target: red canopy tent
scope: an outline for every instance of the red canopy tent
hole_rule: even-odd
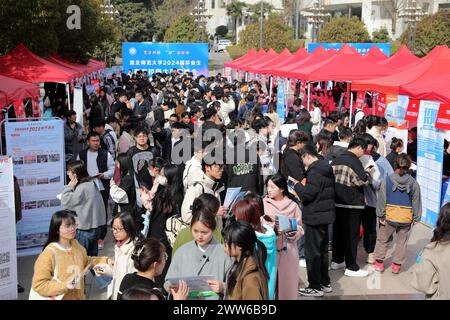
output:
[[[333,49],[327,50],[322,47],[317,48],[312,54],[301,60],[293,64],[287,65],[283,67],[274,70],[272,75],[288,78],[297,79],[294,74],[295,74],[295,70],[299,70],[301,68],[305,68],[325,60],[332,56],[337,52]]]
[[[422,85],[423,90],[432,90],[431,86],[427,83],[425,81],[429,81],[432,79],[438,79],[437,81],[444,75],[450,73],[450,50],[445,46],[437,46],[425,57],[409,68],[389,76],[370,79],[371,80],[357,81],[353,84],[353,88],[357,90],[372,90],[389,94],[401,94],[400,87],[408,85],[418,81],[424,80],[424,82],[419,82],[419,86]]]
[[[274,62],[268,66],[265,67],[261,69],[260,73],[267,74],[273,74],[274,70],[281,68],[285,66],[290,65],[303,59],[309,56],[309,54],[305,48],[301,48],[299,49],[298,49],[296,53],[295,53],[289,57],[285,57],[279,56],[277,62]]]
[[[245,59],[246,59],[251,56],[256,54],[257,53],[256,49],[252,48],[247,53],[240,57],[231,61],[225,62],[224,65],[225,67],[229,67],[232,68],[234,64]]]
[[[56,54],[51,55],[48,59],[46,59],[53,63],[72,69],[77,72],[84,76],[85,75],[91,72],[89,67],[86,65],[79,64],[68,61]]]
[[[299,79],[313,81],[325,81],[329,80],[338,81],[353,81],[359,79],[369,79],[378,76],[384,76],[392,73],[393,71],[387,68],[365,60],[354,48],[344,45],[338,52],[324,61],[309,66],[301,69],[301,70],[292,72],[292,77]]]
[[[23,44],[20,44],[9,53],[1,57],[0,58],[0,74],[5,76],[14,78],[29,82],[61,82],[66,83],[75,78],[81,75],[79,73],[73,70],[57,64],[53,63],[34,54],[26,48]]]
[[[2,108],[15,101],[22,100],[27,98],[38,99],[39,97],[39,87],[35,84],[26,82],[0,75],[0,105]]]
[[[400,86],[399,91],[400,94],[405,94],[417,99],[439,101],[450,104],[450,92],[449,88],[450,78],[450,49],[444,46],[440,51],[440,55],[435,59],[437,60],[430,68],[414,81]]]
[[[367,61],[369,61],[373,63],[380,63],[390,58],[382,52],[377,46],[373,46],[373,47],[369,49],[369,51],[362,57]]]
[[[377,63],[379,64],[392,69],[400,69],[413,63],[417,63],[420,59],[413,54],[407,47],[406,45],[402,45],[400,49],[392,56],[386,60]]]
[[[291,56],[293,56],[292,55],[288,49],[284,49],[281,53],[276,55],[276,56],[267,57],[267,60],[263,61],[259,63],[255,63],[249,66],[248,69],[249,72],[260,73],[261,73],[262,68],[272,65],[275,61],[279,61],[280,58],[285,59]]]
[[[258,57],[252,57],[247,61],[238,63],[235,67],[235,69],[243,71],[249,71],[248,67],[254,64],[256,64],[267,61],[268,60],[273,57],[277,57],[278,53],[271,48],[266,52],[267,53],[262,54]]]
[[[88,69],[89,67],[90,72],[96,72],[100,70],[102,70],[106,68],[106,63],[102,61],[99,61],[94,59],[90,59],[87,65]]]

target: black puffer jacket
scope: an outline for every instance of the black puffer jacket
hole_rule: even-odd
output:
[[[284,159],[284,169],[286,177],[291,177],[299,181],[301,181],[305,176],[305,171],[304,166],[302,160],[301,160],[298,152],[291,148],[286,148],[284,151],[283,155]]]
[[[303,223],[314,226],[317,225],[332,224],[335,219],[335,190],[334,192],[335,180],[333,170],[326,160],[318,160],[311,165],[306,172],[306,185],[304,186],[299,183],[295,185],[295,190],[303,204],[302,215],[302,219]]]

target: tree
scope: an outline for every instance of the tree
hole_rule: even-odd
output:
[[[373,32],[372,35],[372,42],[377,43],[384,43],[391,42],[391,39],[390,39],[388,30],[384,27],[380,29]]]
[[[22,42],[35,53],[42,56],[48,56],[57,51],[64,57],[77,62],[85,63],[103,41],[113,38],[115,26],[108,21],[104,21],[104,17],[101,13],[100,2],[96,0],[33,0],[27,1],[1,0],[0,5],[0,47],[0,53],[5,53]],[[65,13],[70,5],[77,5],[81,10],[81,29],[68,30],[67,21],[71,14]]]
[[[383,0],[385,1],[381,1],[381,5],[385,8],[391,18],[391,31],[394,37],[397,31],[396,27],[399,14],[407,4],[407,0]]]
[[[370,42],[370,38],[367,30],[363,22],[356,17],[353,17],[350,19],[346,17],[340,17],[336,18],[332,18],[329,22],[325,24],[319,35],[319,42],[334,42],[338,43],[353,42],[358,42],[362,43],[366,42]]]
[[[185,15],[189,12],[192,12],[194,5],[194,0],[164,0],[160,6],[154,8],[154,15],[155,27],[159,35],[163,35],[166,31],[180,16]]]
[[[228,33],[228,27],[224,25],[223,25],[216,27],[216,35],[218,35],[222,37],[225,37]]]
[[[242,12],[246,5],[244,2],[238,1],[233,0],[231,3],[226,6],[227,15],[233,18],[233,26],[234,38],[236,42],[237,36],[237,21],[238,19],[243,17],[243,13]]]
[[[119,23],[123,38],[127,41],[131,42],[150,41],[152,40],[152,36],[155,32],[153,17],[151,11],[145,7],[144,2],[130,2],[126,3],[118,3],[114,6],[119,12]]]
[[[417,24],[416,31],[415,51],[413,52],[418,56],[424,56],[430,52],[435,47],[439,45],[445,45],[450,46],[450,11],[441,11],[429,16],[425,17]],[[400,41],[404,44],[408,44],[408,34],[409,30],[407,30],[401,35]]]
[[[281,51],[285,48],[290,47],[292,43],[293,34],[293,30],[285,24],[283,18],[278,15],[271,15],[269,18],[263,21],[263,48],[266,50],[272,48],[277,51]],[[256,48],[260,47],[260,25],[259,22],[247,25],[245,29],[240,32],[239,41],[239,46],[245,49]]]
[[[254,20],[259,20],[261,15],[261,2],[258,3],[250,5],[248,5],[248,11],[252,13],[251,18]],[[263,14],[266,15],[270,15],[274,9],[273,5],[269,3],[265,2],[263,4]]]
[[[203,26],[199,27],[196,21],[194,16],[188,15],[182,15],[176,19],[174,23],[166,30],[164,38],[164,42],[207,42],[207,36],[206,32]]]

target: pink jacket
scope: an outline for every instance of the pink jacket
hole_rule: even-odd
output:
[[[275,215],[285,215],[291,218],[296,218],[298,227],[302,225],[301,211],[298,205],[292,200],[285,196],[282,201],[276,201],[266,196],[263,200],[264,206],[264,212],[273,222],[267,221],[263,216],[261,221],[268,224],[273,228],[275,224]],[[295,238],[295,242],[298,241],[303,234],[303,229],[299,227]],[[282,247],[283,241],[283,236],[277,236],[278,248]]]
[[[159,185],[158,180],[159,179],[154,179],[154,182],[152,188],[146,192],[141,192],[140,194],[141,198],[144,208],[148,210],[150,213],[152,210],[153,200],[154,198]]]

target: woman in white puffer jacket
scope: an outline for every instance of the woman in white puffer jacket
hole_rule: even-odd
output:
[[[97,265],[95,270],[98,275],[112,276],[113,280],[108,289],[108,299],[117,300],[117,296],[122,280],[126,274],[135,272],[134,261],[130,258],[134,249],[138,234],[136,228],[133,216],[128,212],[122,212],[114,218],[112,224],[112,231],[116,242],[114,250],[115,250],[114,266],[104,265]]]

